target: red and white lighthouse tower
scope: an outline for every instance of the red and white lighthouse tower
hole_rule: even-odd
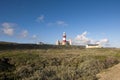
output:
[[[66,34],[67,33],[63,32],[63,38],[62,45],[66,45]]]

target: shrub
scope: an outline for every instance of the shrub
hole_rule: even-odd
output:
[[[80,49],[76,48],[78,49],[46,49],[48,50],[43,49],[41,50],[37,49],[25,50],[18,50],[4,51],[0,52],[0,79],[3,80],[7,79],[10,80],[10,79],[13,80],[97,80],[96,75],[98,73],[103,70],[116,64],[119,63],[120,59],[120,58],[119,54],[120,50],[112,49]],[[1,57],[4,57],[10,59],[7,61]],[[2,67],[5,66],[7,67]]]

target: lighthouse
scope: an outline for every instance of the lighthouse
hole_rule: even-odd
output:
[[[72,45],[72,43],[71,38],[68,42],[66,39],[66,34],[67,33],[63,32],[62,39],[61,41],[58,40],[56,41],[56,45]]]
[[[63,39],[62,44],[62,45],[66,45],[66,34],[67,33],[63,32],[63,36],[62,41]]]

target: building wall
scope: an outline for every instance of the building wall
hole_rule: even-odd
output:
[[[92,46],[86,45],[86,48],[101,48],[101,46],[100,45],[94,46]]]
[[[56,45],[71,45],[71,42],[69,41],[65,41],[67,42],[57,40],[56,43]]]

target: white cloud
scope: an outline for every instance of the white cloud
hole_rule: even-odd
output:
[[[74,40],[73,39],[73,44],[76,45],[81,45],[92,44],[96,44],[105,45],[109,43],[109,40],[107,38],[96,41],[96,40],[88,38],[87,35],[88,33],[87,32],[83,32],[82,34],[76,36]]]
[[[42,15],[38,17],[37,20],[39,22],[44,22],[44,15]]]
[[[73,44],[78,45],[84,45],[90,43],[92,41],[90,39],[86,37],[87,33],[88,32],[84,32],[81,34],[76,36],[73,42]]]
[[[63,21],[56,21],[56,24],[62,26],[67,26],[68,24]]]
[[[6,22],[2,24],[3,29],[2,27],[2,33],[6,35],[10,36],[14,35],[14,30],[13,26],[14,26],[16,25],[12,23],[8,23]]]
[[[64,21],[62,20],[58,20],[54,22],[49,22],[45,25],[50,26],[68,26],[68,24]],[[45,22],[45,18],[44,15],[40,15],[42,16],[37,17],[36,21],[39,22]]]
[[[101,40],[96,42],[96,44],[102,44],[100,45],[108,43],[109,41],[106,37],[105,39],[101,39]]]
[[[9,27],[4,27],[3,29],[3,33],[7,35],[12,36],[14,33],[14,29]]]
[[[28,35],[28,31],[27,30],[23,30],[20,34],[21,39],[22,38],[26,38]]]
[[[31,35],[33,36],[29,37],[29,41],[30,40],[35,43],[38,43],[39,41],[39,39],[37,35]]]
[[[0,31],[0,35],[4,35],[11,36],[14,38],[29,38],[28,33],[28,31],[26,30],[21,30],[21,28],[17,27],[17,24],[13,23],[5,22],[0,25],[1,26]],[[34,34],[33,38],[37,37],[35,36]]]
[[[48,25],[46,26],[51,26],[55,24],[51,22],[50,22],[46,24]]]
[[[51,22],[46,25],[50,26],[68,26],[68,25],[65,21],[61,21],[59,20],[55,22]]]
[[[37,39],[37,35],[33,35],[32,38],[33,39]]]

